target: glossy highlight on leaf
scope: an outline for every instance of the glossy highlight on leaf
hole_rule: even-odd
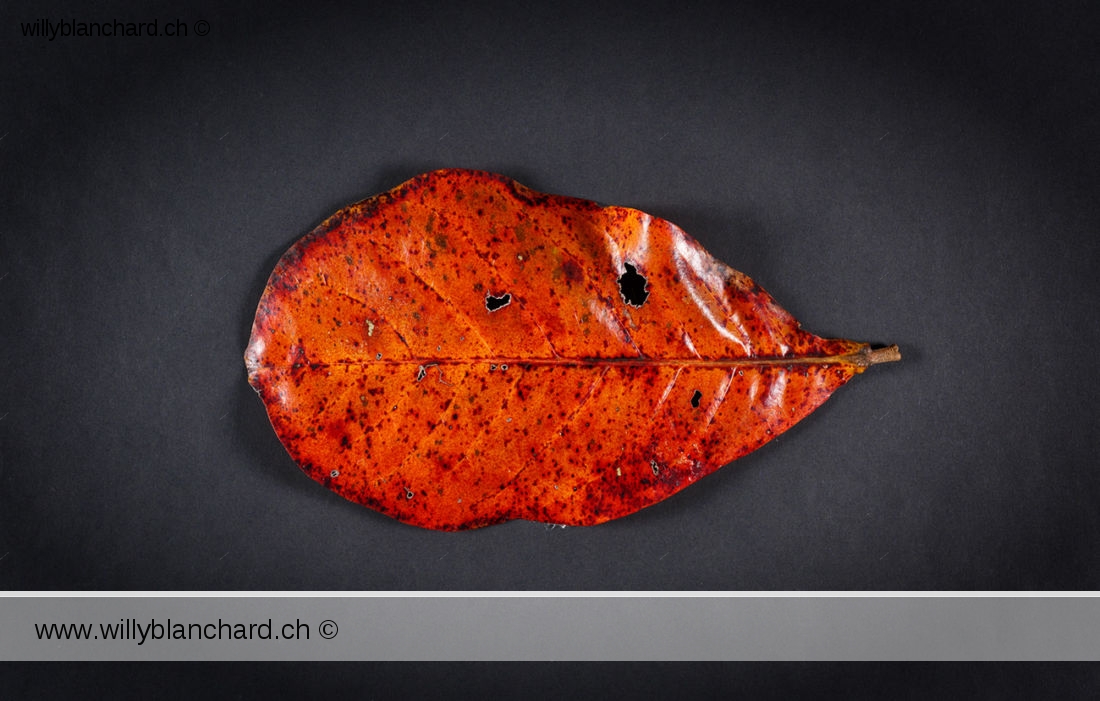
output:
[[[852,377],[874,363],[900,359],[896,346],[872,351],[866,343],[813,336],[748,277],[715,259],[675,224],[637,210],[535,192],[505,177],[479,171],[441,170],[416,177],[392,190],[343,209],[295,244],[277,263],[260,301],[245,358],[249,381],[265,403],[272,425],[291,456],[309,476],[342,496],[412,525],[441,530],[469,529],[518,518],[567,525],[590,525],[621,517],[656,503],[767,442],[810,413]]]

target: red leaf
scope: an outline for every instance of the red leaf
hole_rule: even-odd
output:
[[[899,359],[896,347],[872,351],[865,343],[814,337],[749,278],[716,260],[677,226],[639,211],[535,192],[499,175],[461,170],[432,172],[339,212],[293,246],[279,261],[261,298],[245,358],[250,381],[265,402],[273,426],[291,455],[309,476],[345,497],[413,525],[444,530],[471,528],[517,518],[571,525],[595,524],[635,512],[669,496],[788,429],[869,364]]]

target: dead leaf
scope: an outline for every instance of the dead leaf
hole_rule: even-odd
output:
[[[810,335],[756,283],[714,258],[674,224],[636,210],[535,192],[497,174],[445,169],[417,177],[391,191],[343,209],[293,246],[277,264],[260,301],[245,358],[250,381],[265,402],[272,424],[290,454],[310,477],[343,496],[408,523],[444,531],[471,528],[517,519],[586,526],[618,518],[660,501],[787,430],[868,365],[900,358],[896,346],[872,351],[867,344]]]

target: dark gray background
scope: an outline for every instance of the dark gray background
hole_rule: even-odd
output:
[[[999,3],[552,3],[385,3],[347,11],[316,2],[228,8],[106,2],[83,8],[6,3],[0,18],[0,587],[18,589],[1095,589],[1100,581],[1100,485],[1097,404],[1100,59],[1095,5],[1081,1],[1019,9]],[[245,377],[242,355],[257,300],[274,262],[292,242],[340,207],[439,166],[498,171],[541,191],[636,207],[676,222],[721,259],[753,277],[815,333],[901,345],[904,362],[870,370],[780,439],[661,504],[602,527],[561,529],[523,521],[459,534],[417,530],[340,499],[301,475],[279,443]],[[209,22],[210,34],[184,38],[27,38],[19,24],[37,20]]]
[[[854,700],[963,698],[988,701],[1094,699],[1098,689],[1094,666],[1081,663],[983,664],[930,663],[679,663],[643,662],[592,664],[532,663],[368,663],[355,665],[282,662],[259,663],[17,663],[0,664],[0,688],[14,698],[43,699],[83,697],[93,693],[116,699],[189,699],[200,698],[263,699],[291,695],[332,699],[482,699],[486,698],[561,699],[724,699],[733,696],[781,701],[793,698]]]

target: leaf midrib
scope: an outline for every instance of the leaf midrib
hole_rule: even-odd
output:
[[[521,367],[536,366],[595,367],[615,366],[620,367],[690,367],[713,368],[748,367],[754,366],[845,365],[867,366],[869,354],[869,348],[847,354],[826,356],[794,356],[710,359],[698,358],[645,358],[641,357],[575,358],[490,357],[417,357],[327,361],[294,364],[290,367],[309,367],[313,369],[344,366],[367,366],[412,365],[423,366],[484,364]],[[288,367],[282,364],[266,363],[261,367],[273,368]]]

